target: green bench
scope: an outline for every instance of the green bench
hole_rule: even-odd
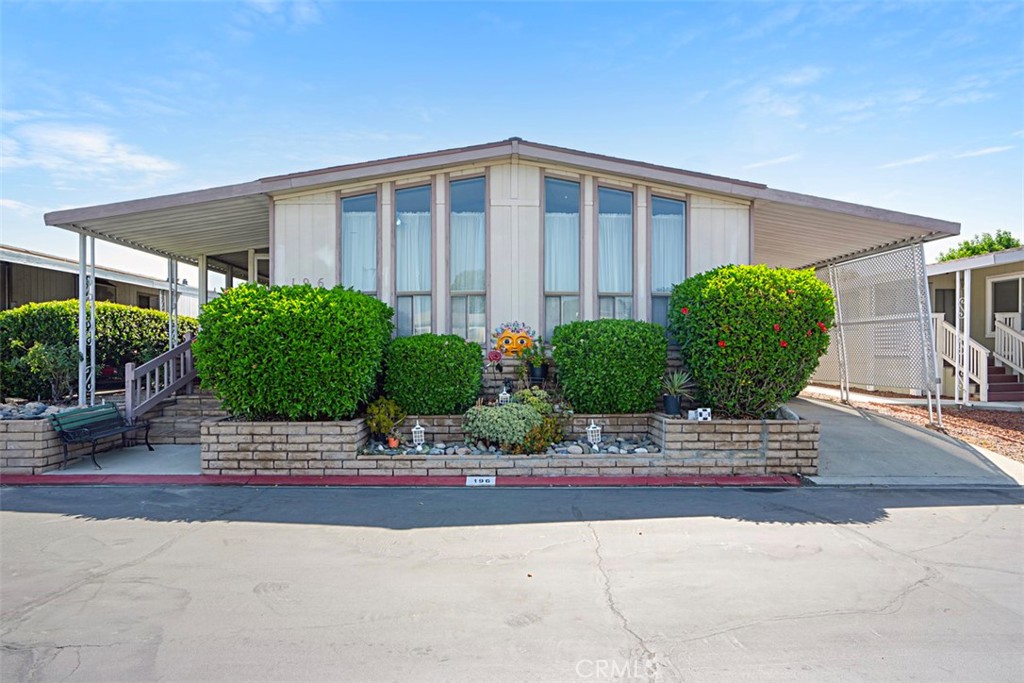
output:
[[[127,433],[145,428],[145,443],[150,451],[156,450],[149,444],[148,437],[150,427],[148,423],[132,424],[127,421],[115,404],[100,404],[61,412],[49,416],[50,423],[62,440],[64,459],[61,465],[61,470],[65,467],[69,458],[69,444],[92,443],[91,456],[96,469],[102,469],[96,461],[96,447],[99,440],[112,436],[121,435],[122,447],[127,447]]]

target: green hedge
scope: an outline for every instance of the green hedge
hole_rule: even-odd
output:
[[[551,341],[559,382],[577,413],[633,413],[653,410],[660,393],[661,379],[666,367],[667,343],[663,328],[658,324],[629,320],[598,320],[574,322],[556,327]]]
[[[723,417],[764,418],[804,388],[829,344],[828,329],[832,326],[834,314],[833,296],[829,287],[815,276],[813,270],[772,269],[765,266],[728,265],[692,277],[674,287],[669,315],[670,330],[679,344],[683,362],[693,374],[699,401]]]
[[[382,364],[383,350],[392,332],[392,308],[372,297],[341,287],[326,289],[303,285],[265,287],[257,284],[245,284],[229,290],[204,306],[199,319],[203,331],[192,345],[196,366],[204,387],[213,390],[231,414],[248,419],[335,420],[352,418],[361,404],[373,397]]]
[[[28,398],[50,394],[48,381],[32,374],[20,360],[32,345],[39,343],[56,346],[78,348],[78,300],[57,302],[31,303],[0,314],[0,395]],[[165,312],[99,301],[96,305],[96,360],[99,373],[106,367],[114,368],[116,377],[122,377],[124,365],[129,362],[142,363],[164,352],[168,346],[167,328],[168,316]],[[197,327],[195,318],[181,316],[179,320],[179,342],[189,333],[195,334]]]
[[[431,415],[459,414],[475,403],[482,386],[482,351],[480,346],[454,335],[422,334],[394,339],[385,351],[384,377],[384,393],[399,404],[408,414]]]

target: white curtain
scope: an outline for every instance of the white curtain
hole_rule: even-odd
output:
[[[451,292],[485,291],[485,217],[483,212],[461,212],[451,214],[450,226],[451,238],[450,266],[451,270]]]
[[[654,215],[652,222],[652,292],[671,292],[672,286],[685,280],[685,238],[684,219],[682,215]]]
[[[430,266],[431,250],[431,218],[429,212],[417,212],[413,213],[398,213],[396,229],[396,283],[398,292],[429,292],[431,288],[431,270]]]
[[[548,213],[545,217],[545,292],[577,292],[579,288],[579,215],[575,213]]]
[[[632,216],[628,214],[615,214],[601,213],[599,217],[599,274],[598,278],[599,292],[616,293],[625,293],[632,292],[632,266],[633,256],[632,233]]]
[[[373,292],[377,290],[376,279],[376,245],[377,229],[376,212],[342,212],[342,285],[361,291]]]

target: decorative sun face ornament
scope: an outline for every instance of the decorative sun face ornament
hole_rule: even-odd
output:
[[[511,322],[498,326],[492,334],[495,348],[506,356],[517,356],[534,345],[535,332],[524,323],[518,322]]]

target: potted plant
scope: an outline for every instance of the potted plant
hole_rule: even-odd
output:
[[[692,376],[687,372],[675,371],[666,375],[663,380],[662,385],[664,393],[664,409],[666,414],[676,416],[680,415],[680,402],[682,398],[691,399],[692,397],[690,390],[692,383]]]
[[[541,337],[537,337],[533,344],[525,349],[520,355],[521,363],[526,366],[531,383],[542,383],[547,377],[548,367],[550,360],[547,356],[547,350]]]
[[[366,416],[367,425],[370,430],[379,440],[386,441],[389,448],[396,448],[399,444],[398,426],[404,421],[406,414],[395,401],[382,396],[378,398],[367,407]]]

